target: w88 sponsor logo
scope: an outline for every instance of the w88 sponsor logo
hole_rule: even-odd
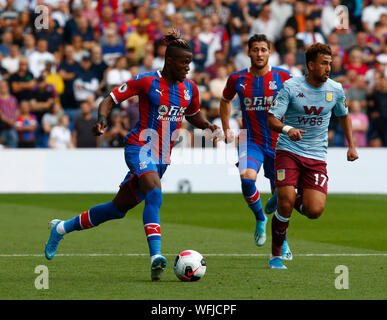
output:
[[[307,125],[308,124],[311,126],[318,126],[322,125],[323,121],[323,119],[320,115],[320,117],[318,117],[322,111],[323,111],[324,107],[320,107],[318,108],[315,106],[307,107],[309,106],[303,106],[304,110],[306,115],[315,115],[315,117],[307,117],[301,116],[303,117],[298,116],[298,123],[301,124]]]

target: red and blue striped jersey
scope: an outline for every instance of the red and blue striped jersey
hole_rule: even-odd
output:
[[[271,131],[267,126],[267,113],[273,101],[282,87],[284,82],[291,77],[290,73],[284,69],[274,67],[270,67],[269,71],[263,77],[254,77],[247,68],[233,73],[229,77],[223,92],[223,99],[227,101],[231,101],[237,92],[239,98],[242,113],[243,129],[247,129],[247,134],[248,142],[252,142],[265,148],[271,149],[275,149],[276,144],[278,137],[278,133]]]
[[[113,90],[110,95],[116,104],[136,95],[139,97],[139,119],[135,127],[129,132],[125,138],[128,145],[144,145],[152,140],[152,148],[160,159],[165,152],[166,160],[169,161],[169,155],[176,137],[184,116],[192,116],[200,111],[199,94],[196,84],[189,79],[173,84],[169,83],[164,79],[159,70],[141,75],[129,80]]]

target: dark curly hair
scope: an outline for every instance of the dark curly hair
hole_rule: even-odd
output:
[[[311,61],[315,61],[317,58],[319,54],[324,54],[332,56],[332,51],[330,47],[330,46],[320,43],[315,43],[307,47],[305,51],[306,65],[308,68],[308,63]]]
[[[181,39],[181,35],[177,30],[173,29],[170,32],[164,36],[162,40],[165,45],[167,46],[165,55],[166,57],[171,56],[173,55],[174,51],[176,48],[184,50],[191,51],[191,49],[189,45],[185,40]]]

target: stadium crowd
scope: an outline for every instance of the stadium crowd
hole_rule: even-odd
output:
[[[316,41],[331,45],[333,56],[331,78],[341,83],[345,90],[352,121],[353,131],[358,147],[379,147],[387,145],[387,0],[273,0],[269,1],[225,0],[158,0],[0,0],[0,146],[12,148],[25,148],[122,147],[125,134],[134,127],[138,118],[138,101],[135,97],[116,106],[111,113],[107,133],[99,139],[91,135],[91,128],[95,122],[99,102],[116,86],[136,75],[163,68],[165,48],[161,40],[164,34],[173,27],[181,32],[183,39],[189,42],[193,52],[193,59],[189,76],[199,86],[201,110],[211,122],[219,122],[219,103],[228,75],[237,70],[250,67],[250,60],[247,54],[247,40],[254,33],[265,33],[272,43],[269,64],[289,70],[294,77],[305,73],[304,48]],[[330,146],[344,146],[346,142],[333,115],[328,136]],[[240,129],[241,117],[239,102],[234,98],[233,129]],[[348,8],[349,24],[344,17],[338,27],[336,21],[339,4]],[[46,17],[36,8],[42,5],[49,9]]]

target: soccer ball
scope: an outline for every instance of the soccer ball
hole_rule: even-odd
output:
[[[176,256],[174,263],[174,271],[177,277],[182,281],[197,281],[201,279],[204,275],[206,271],[206,263],[203,257],[199,252],[192,250],[185,250]]]

